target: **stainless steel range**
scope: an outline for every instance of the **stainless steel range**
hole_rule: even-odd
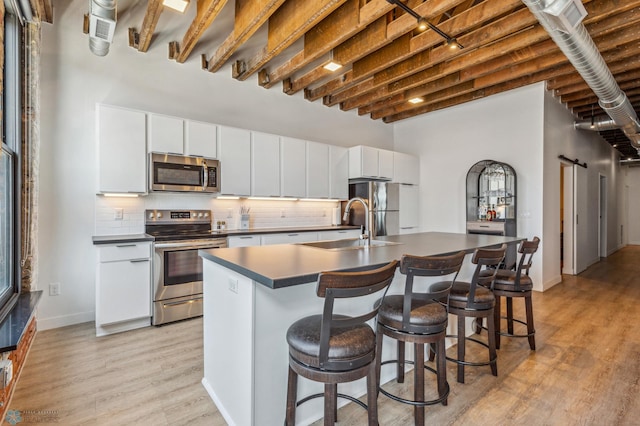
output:
[[[153,265],[153,325],[158,325],[202,315],[203,286],[202,281],[202,260],[198,255],[198,249],[226,248],[226,235],[215,233],[211,227],[212,216],[210,210],[145,210],[145,232],[155,238]]]

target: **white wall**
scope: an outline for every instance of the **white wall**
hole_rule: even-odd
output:
[[[40,328],[47,328],[94,320],[95,249],[90,241],[93,234],[96,185],[95,174],[95,103],[104,103],[204,121],[346,146],[363,144],[392,149],[392,126],[334,108],[327,108],[320,102],[311,103],[303,99],[302,94],[288,96],[282,93],[280,84],[269,90],[258,87],[255,76],[245,83],[233,80],[229,65],[214,74],[201,70],[200,54],[211,56],[214,44],[202,52],[197,45],[191,57],[184,65],[167,59],[167,42],[179,32],[159,31],[148,53],[141,53],[129,47],[127,33],[129,27],[140,27],[147,2],[120,1],[118,20],[114,42],[107,57],[98,57],[89,52],[88,36],[81,32],[83,16],[89,10],[86,0],[56,2],[54,25],[43,24],[41,68],[41,112],[41,172],[39,208],[39,288],[45,290],[38,314]],[[161,16],[159,29],[169,20],[188,26],[191,18],[185,15],[181,21],[174,16]],[[49,297],[47,288],[52,281],[61,283],[61,296]]]
[[[627,211],[628,223],[627,228],[628,244],[640,245],[640,220],[638,220],[638,212],[640,212],[640,167],[630,167],[625,169],[625,186],[624,191],[626,192],[627,204]]]
[[[530,238],[542,234],[543,106],[544,85],[537,84],[396,123],[394,131],[394,150],[419,155],[421,159],[420,166],[420,229],[426,231],[466,232],[466,176],[468,171],[476,162],[488,159],[509,163],[517,172],[517,235]],[[538,289],[542,288],[542,262],[534,262],[533,278]]]
[[[544,267],[545,289],[561,280],[560,263],[560,176],[561,161],[558,156],[563,155],[571,159],[579,159],[580,163],[587,163],[587,189],[588,195],[587,204],[588,208],[587,227],[589,231],[587,238],[587,246],[579,248],[587,260],[587,264],[593,264],[599,260],[598,236],[600,175],[607,177],[607,255],[623,247],[621,234],[623,203],[622,193],[624,184],[619,163],[619,154],[595,132],[574,130],[574,116],[549,92],[545,92],[544,113],[545,123],[544,132],[544,229],[541,237],[544,248],[542,255]]]

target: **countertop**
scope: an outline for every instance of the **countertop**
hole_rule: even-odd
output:
[[[400,260],[401,256],[406,253],[423,256],[451,253],[463,250],[469,254],[479,247],[488,247],[504,243],[516,244],[525,238],[486,235],[432,232],[405,235],[378,237],[376,239],[396,242],[401,244],[373,247],[366,249],[330,250],[295,244],[231,248],[198,251],[201,257],[226,267],[268,287],[275,289],[315,281],[321,271],[355,271],[379,265],[383,265],[393,260]]]
[[[41,290],[20,294],[15,305],[0,324],[0,352],[4,352],[16,350],[22,336],[35,312],[36,307],[43,293]]]
[[[345,225],[337,225],[335,226],[318,226],[296,227],[266,228],[257,228],[219,231],[214,229],[212,232],[212,237],[225,238],[231,236],[242,236],[258,234],[293,233],[310,232],[359,229],[359,226]],[[149,241],[154,241],[154,236],[142,233],[140,234],[127,234],[100,236],[93,236],[93,245],[127,243]]]

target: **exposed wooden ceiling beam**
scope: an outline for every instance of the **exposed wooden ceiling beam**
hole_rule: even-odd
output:
[[[222,67],[235,51],[251,37],[286,0],[236,0],[235,18],[233,31],[218,48],[211,58],[206,61],[206,68],[211,72],[216,72]]]
[[[30,4],[36,18],[43,22],[53,24],[53,10],[51,0],[30,0]]]
[[[137,32],[135,28],[129,28],[129,46],[134,48],[141,52],[147,52],[149,48],[158,21],[163,9],[162,0],[148,0],[147,7],[143,20],[141,32]]]
[[[174,59],[180,63],[184,63],[189,56],[198,41],[205,31],[215,19],[227,2],[227,0],[197,0],[197,11],[196,16],[185,34],[181,43],[173,42],[170,43],[169,52],[170,59]]]
[[[404,14],[389,23],[380,19],[352,38],[334,49],[334,57],[338,62],[346,64],[352,63],[385,46],[401,36],[414,30],[417,24],[416,19],[408,14]],[[320,66],[297,79],[285,83],[285,93],[294,94],[332,74]],[[428,19],[432,17],[443,13],[463,2],[465,0],[427,0],[414,8],[415,12]],[[351,81],[358,82],[352,73]]]
[[[289,77],[297,71],[328,53],[335,47],[346,41],[351,37],[361,31],[368,25],[384,15],[395,6],[384,0],[373,0],[360,8],[360,0],[349,0],[320,23],[305,34],[305,41],[304,48],[290,59],[273,71],[262,70],[259,84],[267,89]]]
[[[307,1],[287,1],[269,18],[267,44],[258,54],[246,61],[236,61],[233,67],[233,77],[243,81],[263,67],[266,63],[292,44],[304,34],[316,25],[347,0],[316,0],[311,2]]]

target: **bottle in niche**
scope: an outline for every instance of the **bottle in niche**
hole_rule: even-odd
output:
[[[494,218],[495,212],[493,209],[492,205],[489,205],[489,209],[487,212],[487,219],[488,221],[492,221]]]
[[[482,204],[478,207],[478,219],[479,221],[483,221],[486,220],[487,213],[487,209],[486,205]]]

